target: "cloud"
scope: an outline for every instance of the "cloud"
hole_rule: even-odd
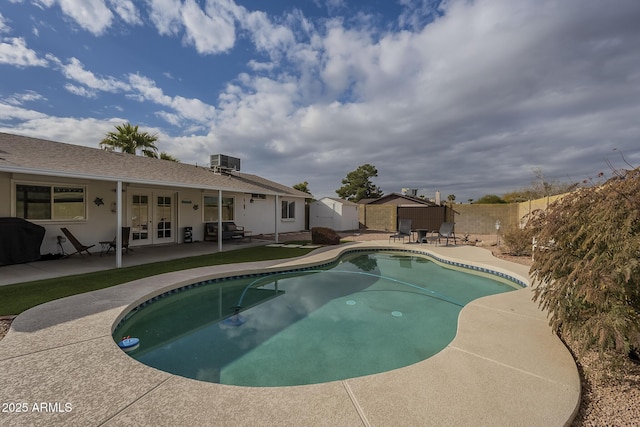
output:
[[[282,25],[273,25],[266,13],[259,11],[247,13],[242,16],[241,25],[250,32],[254,45],[260,51],[268,52],[272,58],[280,56],[280,54],[293,46],[295,42],[295,38],[292,30]]]
[[[134,3],[130,0],[109,0],[109,3],[113,9],[123,21],[130,25],[142,25],[142,22],[140,14]]]
[[[104,78],[96,76],[94,73],[85,69],[83,64],[76,58],[71,58],[67,64],[59,64],[65,77],[71,80],[75,81],[88,88],[113,93],[126,91],[130,88],[129,85],[112,77],[108,77]],[[68,85],[67,89],[71,88],[73,93],[80,95],[83,94],[92,94],[92,91],[79,90],[77,86],[72,85]]]
[[[7,32],[11,31],[9,26],[5,20],[4,16],[0,13],[0,33]]]
[[[175,35],[180,33],[182,27],[181,12],[182,0],[147,0],[148,7],[150,7],[149,16],[161,36]]]
[[[4,102],[0,102],[0,120],[5,121],[15,121],[13,120],[27,121],[44,117],[47,116],[39,112],[13,105]],[[11,134],[11,129],[7,131]]]
[[[23,38],[17,37],[19,38],[3,38],[0,42],[0,63],[8,64],[19,67],[24,67],[39,66],[44,67],[48,65],[48,61],[38,57],[37,53],[33,50],[26,47],[26,42]]]
[[[177,116],[163,112],[158,115],[168,120],[173,124],[177,123],[177,117],[184,119],[201,123],[206,123],[212,120],[215,114],[215,108],[197,99],[190,99],[180,96],[172,97],[164,94],[163,90],[157,86],[154,81],[146,77],[136,74],[129,75],[129,82],[133,90],[139,95],[139,99],[153,102],[162,106],[170,107],[176,112]]]
[[[113,18],[113,14],[110,9],[106,6],[104,0],[85,0],[81,1],[73,0],[57,0],[62,12],[73,19],[79,26],[97,36],[101,35],[111,26]],[[50,7],[52,2],[48,2]]]
[[[228,51],[234,46],[235,40],[235,23],[234,12],[237,8],[233,2],[224,0],[220,1],[207,0],[204,12],[194,0],[186,0],[181,9],[181,15],[185,28],[186,34],[185,38],[188,43],[193,44],[197,51],[202,54],[214,54]]]
[[[10,96],[5,99],[5,102],[11,105],[20,106],[24,104],[29,102],[46,101],[46,97],[32,90],[28,90],[22,93],[17,93]]]
[[[295,8],[278,16],[249,10],[228,0],[148,0],[139,10],[141,22],[150,21],[159,35],[182,40],[190,54],[195,50],[207,66],[232,60],[245,66],[216,93],[206,80],[192,82],[202,86],[197,95],[181,93],[182,85],[168,86],[186,79],[176,69],[147,72],[125,70],[120,78],[84,66],[79,55],[63,62],[50,55],[43,57],[27,47],[24,39],[2,39],[0,61],[21,67],[54,65],[68,78],[66,89],[86,98],[108,93],[144,103],[144,118],[173,126],[181,136],[162,135],[166,150],[186,162],[203,164],[211,153],[221,152],[242,157],[245,170],[291,185],[306,180],[316,196],[332,195],[348,172],[367,162],[376,165],[380,175],[375,181],[386,193],[408,187],[453,194],[463,201],[490,193],[500,194],[528,184],[538,166],[551,178],[578,180],[595,172],[617,147],[631,163],[640,164],[638,145],[640,104],[640,3],[635,0],[618,0],[605,9],[595,0],[496,0],[400,1],[396,18],[390,15],[383,26],[378,15],[360,13],[342,17],[310,18]],[[0,116],[14,122],[25,120],[16,129],[33,132],[55,119],[21,107],[18,97],[0,107]],[[104,1],[125,23],[140,3]],[[347,3],[316,0],[317,7],[353,11]],[[64,120],[63,125],[85,127],[90,120]],[[101,137],[113,125],[107,120],[99,128]],[[55,124],[54,134],[71,143]]]

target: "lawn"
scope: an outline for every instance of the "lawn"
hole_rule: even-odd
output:
[[[62,277],[21,283],[12,285],[0,286],[0,316],[7,315],[16,315],[34,306],[60,298],[110,287],[142,278],[174,271],[202,267],[236,263],[261,261],[291,258],[307,254],[314,249],[290,248],[278,248],[278,250],[263,246],[259,246],[218,253],[154,263],[118,269],[113,269],[90,273]]]

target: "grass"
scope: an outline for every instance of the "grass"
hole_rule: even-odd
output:
[[[16,315],[34,306],[57,299],[73,295],[106,288],[142,278],[165,273],[193,268],[236,263],[262,261],[291,258],[308,254],[313,249],[291,248],[271,248],[262,246],[217,253],[154,263],[118,269],[113,269],[96,272],[28,282],[4,286],[0,286],[0,315]]]

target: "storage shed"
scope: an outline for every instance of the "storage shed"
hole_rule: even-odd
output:
[[[311,228],[316,227],[325,227],[330,228],[336,231],[345,231],[356,230],[359,228],[358,209],[358,205],[352,202],[338,198],[324,197],[310,204],[310,210],[309,225]]]

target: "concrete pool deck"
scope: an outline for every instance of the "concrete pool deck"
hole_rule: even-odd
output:
[[[470,246],[447,246],[392,244],[382,241],[347,244],[336,248],[318,250],[301,259],[226,265],[175,272],[143,279],[106,289],[50,302],[26,311],[16,318],[9,333],[0,343],[0,426],[41,425],[122,426],[127,425],[240,425],[253,426],[292,425],[362,426],[562,426],[571,422],[580,403],[580,378],[571,354],[549,327],[546,316],[531,299],[532,293],[529,288],[479,299],[465,306],[460,315],[456,337],[445,349],[431,358],[407,367],[379,374],[308,386],[265,388],[238,387],[202,382],[173,375],[141,364],[121,351],[111,337],[112,327],[129,307],[174,287],[232,273],[315,264],[335,258],[342,251],[353,248],[384,247],[424,250],[446,259],[506,272],[528,282],[528,267],[495,258],[486,250]]]

